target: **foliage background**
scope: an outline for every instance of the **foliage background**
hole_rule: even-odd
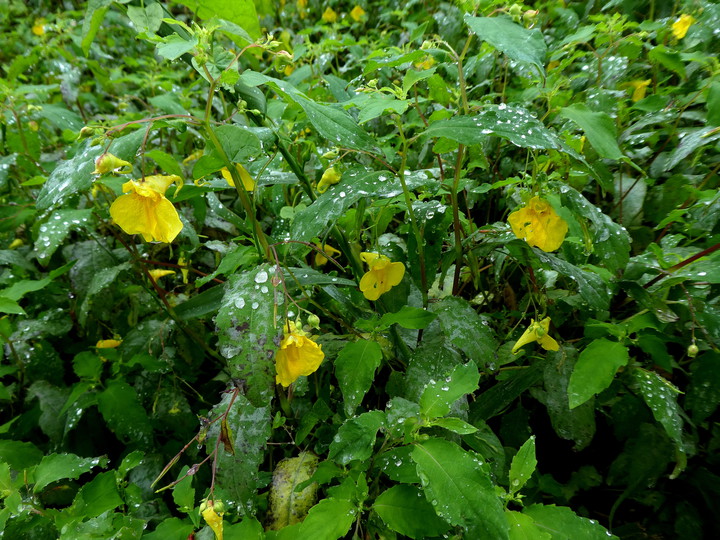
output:
[[[720,136],[719,5],[708,1],[552,1],[510,5],[492,0],[379,2],[322,2],[110,2],[27,2],[0,1],[2,129],[0,168],[0,335],[5,352],[0,369],[0,529],[6,538],[213,538],[199,510],[209,498],[223,518],[225,538],[607,538],[717,538],[720,361],[718,140]],[[172,244],[145,243],[114,225],[107,210],[127,180],[157,173],[181,176],[183,189],[166,194],[179,211],[184,229]],[[320,370],[287,389],[275,385],[273,359],[286,317],[309,323],[311,313],[321,320],[313,332],[326,355]],[[506,217],[539,192],[570,226],[562,247],[552,254],[529,246],[512,234]],[[368,302],[356,287],[364,272],[359,252],[380,252],[406,265],[405,280],[375,302]],[[558,352],[531,345],[515,356],[510,350],[531,322],[548,316]],[[96,159],[106,151],[132,163],[132,175],[93,174]],[[219,169],[240,162],[257,183],[253,192],[228,186]],[[337,247],[336,264],[316,262],[315,244]],[[317,184],[332,166],[342,179],[321,194]],[[683,14],[694,18],[682,37],[673,26]],[[118,348],[97,348],[106,339],[122,340]]]

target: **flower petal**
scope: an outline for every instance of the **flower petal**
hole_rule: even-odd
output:
[[[275,357],[276,363],[276,382],[280,384],[284,387],[287,387],[300,377],[310,375],[318,369],[324,358],[324,354],[321,349],[321,346],[308,337],[294,333],[290,333],[285,336]]]

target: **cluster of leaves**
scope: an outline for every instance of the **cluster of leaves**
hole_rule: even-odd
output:
[[[720,7],[709,0],[666,2],[647,0],[501,2],[497,0],[320,2],[91,0],[70,11],[72,2],[37,4],[10,0],[0,3],[2,132],[0,166],[0,338],[5,352],[0,369],[0,531],[8,538],[309,538],[593,539],[597,538],[716,537],[720,479],[718,412],[720,401],[720,196],[717,177],[720,133]],[[176,186],[153,196],[178,211],[170,243],[146,242],[142,224],[165,217],[139,216],[132,236],[132,204],[115,223],[109,208],[131,184],[153,175],[172,176]],[[526,225],[507,216],[537,203],[553,212],[549,243],[516,237]],[[322,364],[276,381],[277,348],[303,343]],[[103,167],[108,156],[128,165]]]

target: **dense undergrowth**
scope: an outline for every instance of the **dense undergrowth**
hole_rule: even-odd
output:
[[[556,0],[514,5],[491,0],[329,1],[4,1],[0,2],[2,135],[0,165],[0,339],[5,349],[0,371],[0,535],[9,539],[212,539],[460,538],[471,539],[717,538],[720,494],[718,407],[720,400],[720,196],[718,189],[720,122],[720,6],[707,0]]]

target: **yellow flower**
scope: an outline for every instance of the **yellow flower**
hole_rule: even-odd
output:
[[[201,513],[208,526],[213,530],[216,540],[223,540],[223,523],[222,512],[218,514],[216,511],[212,500],[208,500],[204,508]]]
[[[334,257],[342,252],[329,245],[324,245],[320,248],[320,244],[316,244],[317,247],[324,252],[327,256]],[[328,262],[328,258],[321,253],[316,251],[314,260],[316,266],[323,266]]]
[[[327,7],[325,11],[324,11],[322,15],[322,19],[323,21],[328,23],[332,23],[336,22],[337,18],[337,14],[331,7]]]
[[[369,265],[370,269],[361,279],[360,284],[360,289],[368,300],[377,300],[379,296],[389,291],[393,286],[397,285],[402,281],[405,271],[405,266],[400,262],[391,262],[388,257],[375,253],[362,252],[361,259]]]
[[[119,174],[128,174],[132,172],[132,164],[119,158],[111,153],[107,152],[98,157],[95,163],[95,169],[91,174],[106,174],[111,172]]]
[[[182,254],[178,259],[178,264],[181,268],[182,280],[184,284],[188,284],[189,269],[188,265],[189,261],[185,259]]]
[[[690,15],[682,14],[676,22],[672,24],[672,33],[678,40],[684,38],[690,26],[694,23],[696,19]]]
[[[324,358],[324,354],[318,344],[305,334],[301,329],[297,329],[294,323],[290,322],[289,328],[286,332],[275,357],[276,369],[276,382],[286,388],[301,376],[308,376],[318,369]]]
[[[303,9],[307,7],[308,0],[297,0],[297,3],[298,7],[303,8]]]
[[[198,160],[199,158],[203,156],[204,152],[202,149],[200,149],[193,152],[182,161],[183,165],[186,165],[192,161]]]
[[[362,18],[365,14],[366,13],[363,8],[358,5],[357,5],[351,10],[350,15],[355,22],[360,22]]]
[[[512,349],[512,353],[514,353],[520,348],[525,345],[536,341],[546,350],[551,351],[555,351],[559,350],[559,346],[556,340],[548,335],[549,327],[551,320],[548,316],[540,322],[536,322],[533,318],[529,327],[515,344]]]
[[[341,179],[341,175],[335,167],[331,167],[324,172],[319,183],[318,182],[317,191],[322,194],[332,185],[337,184]]]
[[[633,88],[632,101],[635,102],[642,100],[645,97],[647,88],[652,80],[649,79],[645,80],[633,80],[626,84]]]
[[[12,250],[22,246],[24,245],[24,241],[20,238],[16,238],[9,244],[8,249]]]
[[[542,250],[548,252],[557,250],[563,242],[568,230],[568,223],[559,216],[545,200],[535,196],[522,208],[510,214],[508,220],[512,228],[513,233],[519,238],[524,238],[530,246],[536,246]]]
[[[181,179],[177,175],[167,176],[147,176],[141,181],[132,180],[123,184],[122,189],[126,194],[117,198],[110,207],[110,214],[113,220],[128,234],[142,234],[145,241],[172,242],[182,229],[183,225],[177,211],[169,200],[165,197],[165,193],[170,184]]]
[[[238,173],[242,180],[243,185],[246,191],[251,192],[255,189],[255,181],[249,173],[243,166],[239,164],[235,164]],[[229,170],[224,167],[221,171],[222,175],[231,187],[235,187],[235,185],[231,174]]]
[[[151,270],[149,270],[149,273],[153,280],[157,281],[158,279],[166,276],[175,274],[175,271],[171,270],[155,269]]]
[[[416,62],[414,65],[415,68],[426,70],[430,69],[435,63],[435,62],[434,58],[430,55],[429,55],[422,61]]]
[[[32,33],[37,36],[43,36],[45,33],[45,19],[40,18],[36,20],[32,28]]]
[[[122,340],[112,339],[107,339],[103,340],[100,340],[97,342],[95,347],[99,349],[103,349],[116,348],[122,344]]]

